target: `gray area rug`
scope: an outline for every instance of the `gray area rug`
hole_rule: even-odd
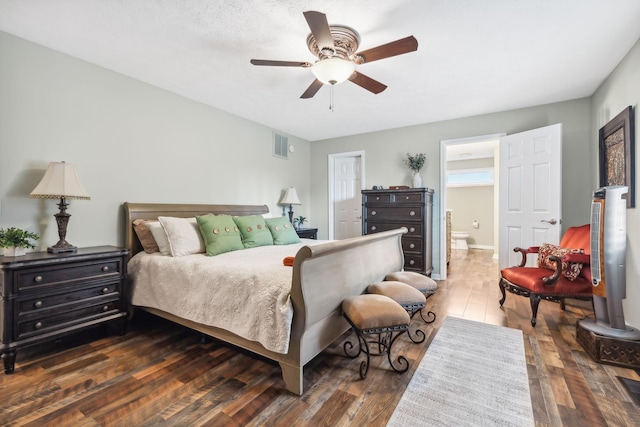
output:
[[[534,426],[522,332],[518,330],[451,317],[446,317],[411,380],[387,426]]]

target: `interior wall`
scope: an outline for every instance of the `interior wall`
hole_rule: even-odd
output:
[[[447,187],[446,208],[452,210],[451,219],[453,231],[467,231],[471,235],[467,241],[470,247],[478,247],[486,249],[494,248],[494,185],[484,186]],[[447,162],[447,171],[482,168],[493,168],[493,158],[452,161]],[[473,227],[474,222],[478,223],[478,228]]]
[[[80,247],[108,244],[123,244],[123,215],[121,205],[124,201],[174,203],[267,204],[272,215],[282,215],[282,208],[277,204],[282,193],[288,186],[295,186],[302,203],[294,208],[296,215],[305,215],[314,224],[314,212],[310,209],[309,142],[292,136],[288,139],[296,148],[287,161],[272,156],[272,129],[32,43],[0,31],[0,227],[21,227],[41,234],[40,250],[58,242],[57,229],[53,215],[58,211],[55,200],[29,199],[29,194],[37,185],[50,161],[66,161],[77,165],[81,181],[91,197],[89,201],[70,199],[67,241]]]
[[[598,132],[601,127],[627,107],[631,105],[634,109],[635,139],[636,148],[635,153],[636,177],[635,181],[636,195],[636,208],[628,209],[626,218],[627,226],[626,283],[626,298],[623,302],[624,312],[626,323],[640,329],[640,238],[640,211],[638,179],[639,155],[638,144],[640,144],[640,115],[639,111],[640,95],[640,39],[607,79],[603,83],[593,95],[591,112],[593,124],[590,134],[590,144],[593,151],[591,168],[595,171],[593,181],[594,188],[598,186],[598,153],[599,141]]]
[[[407,152],[426,154],[427,162],[422,174],[424,186],[438,190],[434,193],[433,254],[433,278],[440,278],[440,227],[444,225],[440,213],[440,196],[439,192],[440,178],[440,141],[506,132],[511,134],[563,122],[563,229],[572,225],[588,223],[595,171],[585,165],[592,165],[591,134],[592,130],[590,111],[591,103],[589,97],[575,100],[527,108],[376,132],[318,141],[311,143],[311,181],[312,189],[311,206],[319,233],[319,238],[326,238],[328,219],[327,159],[329,154],[361,150],[366,152],[366,189],[375,184],[387,188],[391,185],[411,185],[411,174],[403,162]],[[372,102],[384,102],[384,92],[372,98]]]

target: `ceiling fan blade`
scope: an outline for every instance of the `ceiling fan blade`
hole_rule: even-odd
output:
[[[379,82],[356,71],[350,76],[349,80],[354,83],[371,92],[377,94],[385,90],[387,86]]]
[[[302,94],[300,98],[304,99],[311,98],[314,96],[323,85],[323,83],[317,79],[315,79],[312,83],[303,94]]]
[[[259,66],[279,66],[300,67],[307,68],[312,66],[312,64],[308,62],[285,61],[269,60],[250,59],[251,64]]]
[[[410,36],[405,38],[363,51],[355,54],[356,57],[362,57],[362,63],[367,63],[386,58],[416,51],[418,47],[418,43],[414,36]]]
[[[327,19],[325,14],[317,11],[308,11],[303,13],[307,22],[316,41],[316,44],[321,52],[324,48],[329,48],[335,53],[335,49],[334,42]]]

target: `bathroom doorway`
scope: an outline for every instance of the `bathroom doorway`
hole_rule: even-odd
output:
[[[446,255],[441,257],[440,278],[445,279],[449,264],[455,259],[456,251],[476,248],[494,251],[494,257],[497,258],[498,229],[497,225],[498,183],[498,149],[499,139],[506,134],[494,134],[481,136],[441,141],[441,175],[440,179],[441,191],[440,211],[441,225],[441,253]],[[454,234],[453,240],[450,234]]]

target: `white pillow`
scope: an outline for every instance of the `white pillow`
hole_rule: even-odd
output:
[[[162,225],[159,221],[150,220],[145,222],[147,226],[151,232],[159,248],[159,251],[164,255],[171,255],[169,243],[167,235]]]
[[[166,234],[168,241],[171,255],[175,257],[205,252],[205,244],[195,217],[185,218],[159,216],[158,219],[162,225]]]

